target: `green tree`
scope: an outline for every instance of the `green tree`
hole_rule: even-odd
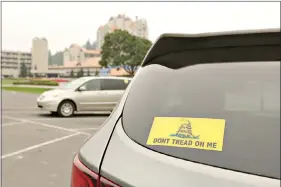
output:
[[[27,71],[27,75],[28,77],[32,77],[33,76],[31,72],[31,69],[28,69]]]
[[[134,75],[137,69],[141,64],[147,52],[152,44],[149,40],[132,35],[126,31],[120,30],[116,30],[112,33],[110,33],[105,36],[104,41],[101,52],[102,57],[100,63],[104,67],[112,66],[114,67],[118,66],[124,68],[127,73],[132,76]]]
[[[85,45],[83,45],[83,47],[89,50],[93,48],[92,47],[90,40],[88,39]]]
[[[97,41],[94,41],[92,44],[92,45],[91,49],[96,50],[97,48]]]
[[[60,52],[56,52],[55,54],[51,56],[51,60],[49,61],[53,64],[51,65],[63,65],[63,52],[59,51]]]
[[[91,76],[90,71],[88,68],[87,72],[87,76]]]
[[[95,72],[95,76],[99,76],[99,71],[97,69]]]
[[[50,49],[48,52],[48,65],[52,65],[52,57]]]
[[[71,78],[75,77],[74,76],[74,72],[75,71],[71,70],[70,75]]]
[[[20,75],[18,76],[22,77],[26,77],[28,73],[27,67],[26,67],[25,63],[20,63]]]
[[[84,76],[84,72],[82,67],[80,70],[80,71],[77,72],[77,78],[82,77]]]

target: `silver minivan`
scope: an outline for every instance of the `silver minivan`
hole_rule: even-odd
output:
[[[37,100],[37,106],[42,109],[49,111],[54,115],[58,115],[64,117],[68,117],[73,116],[74,112],[87,111],[112,111],[115,107],[131,80],[131,78],[123,77],[82,77],[72,81],[68,83],[63,86],[53,90],[47,91],[40,95]]]

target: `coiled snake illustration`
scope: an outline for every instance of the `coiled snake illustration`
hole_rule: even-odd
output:
[[[175,136],[181,138],[199,139],[199,136],[201,135],[195,136],[194,134],[193,136],[191,123],[188,119],[187,122],[186,122],[182,124],[181,125],[176,133],[177,134],[172,134],[169,136]]]

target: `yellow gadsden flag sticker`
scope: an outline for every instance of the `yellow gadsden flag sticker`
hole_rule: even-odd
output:
[[[168,117],[155,117],[153,122],[147,142],[147,145],[169,146],[173,147],[190,148],[218,151],[222,151],[223,147],[224,132],[225,126],[225,119],[194,118]]]

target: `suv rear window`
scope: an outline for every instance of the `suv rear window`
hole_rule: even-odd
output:
[[[243,62],[239,63],[217,63],[196,65],[185,67],[178,69],[170,69],[166,67],[154,64],[141,68],[136,76],[127,99],[124,109],[123,118],[123,126],[126,133],[132,140],[152,150],[182,159],[222,168],[263,176],[280,179],[280,62]],[[221,152],[195,149],[189,148],[182,148],[162,146],[151,146],[146,144],[151,128],[153,121],[155,117],[185,117],[226,119],[223,150]]]

